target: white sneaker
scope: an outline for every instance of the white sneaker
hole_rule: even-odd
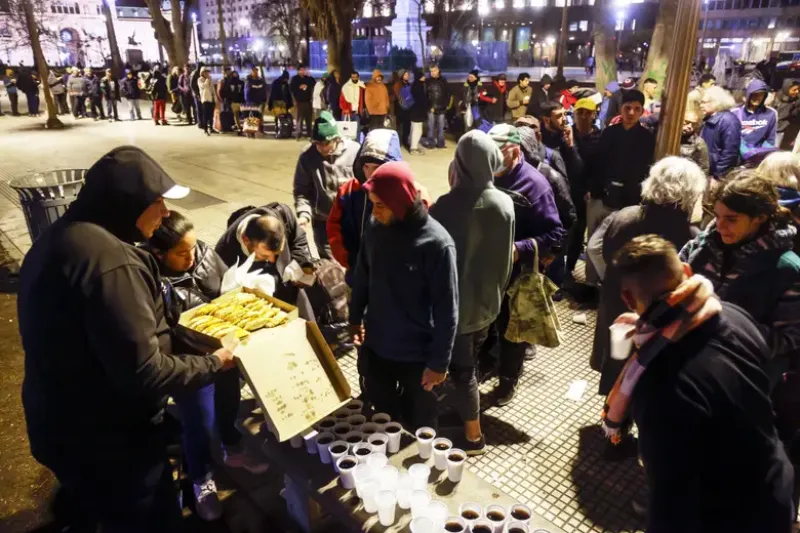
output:
[[[265,473],[269,469],[269,464],[258,459],[248,454],[246,449],[239,452],[232,452],[224,451],[224,465],[235,468],[242,468],[246,470],[250,473],[256,475]]]
[[[217,520],[221,517],[222,511],[221,504],[217,493],[217,489],[214,481],[211,479],[200,485],[194,484],[193,487],[196,501],[195,510],[198,516],[205,521],[213,521]]]

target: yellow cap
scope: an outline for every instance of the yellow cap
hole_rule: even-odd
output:
[[[597,111],[597,105],[593,99],[588,97],[586,98],[582,98],[577,101],[574,106],[574,110],[582,109],[586,109],[593,112]]]

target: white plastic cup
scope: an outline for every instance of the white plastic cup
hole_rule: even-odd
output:
[[[318,448],[316,442],[316,437],[319,433],[315,430],[311,430],[306,433],[303,436],[304,441],[307,453],[313,455],[318,454]]]
[[[346,405],[344,409],[345,409],[352,415],[357,415],[362,413],[363,407],[363,402],[359,400],[353,399]]]
[[[429,502],[427,511],[427,515],[434,523],[434,531],[442,531],[449,513],[448,506],[443,502],[436,500]]]
[[[371,418],[371,422],[379,425],[381,428],[392,421],[390,415],[386,413],[375,413]]]
[[[461,481],[467,456],[466,452],[460,449],[451,448],[446,455],[447,473],[449,481],[454,483],[458,483]]]
[[[377,433],[381,431],[381,427],[377,424],[371,422],[367,422],[361,426],[360,430],[363,434],[368,436]]]
[[[331,443],[328,448],[331,460],[337,473],[338,473],[338,467],[335,465],[339,458],[346,456],[349,450],[349,445],[344,441],[340,441],[338,440]],[[336,449],[341,448],[341,451]]]
[[[356,431],[360,431],[361,427],[367,422],[367,418],[365,416],[358,414],[354,415],[348,416],[347,423],[351,425],[351,430]]]
[[[365,483],[361,489],[362,497],[362,502],[364,506],[364,510],[368,513],[372,514],[378,511],[376,500],[376,496],[380,490],[380,485],[378,481],[373,478]]]
[[[480,518],[472,523],[470,527],[470,532],[474,532],[477,528],[482,527],[490,531],[495,531],[495,523],[485,518]]]
[[[445,528],[442,530],[444,531],[460,533],[468,533],[468,524],[466,520],[459,516],[448,516],[445,521]],[[461,529],[457,531],[456,526],[460,527]]]
[[[412,477],[407,473],[401,473],[398,479],[396,493],[398,506],[402,509],[407,510],[410,508],[410,498],[411,494],[414,489],[414,481]]]
[[[387,435],[388,439],[387,450],[388,453],[396,453],[399,451],[402,434],[402,425],[396,422],[390,422],[384,426],[383,432]]]
[[[410,506],[412,517],[412,519],[425,516],[426,517],[431,498],[430,493],[426,490],[414,490],[410,497]]]
[[[340,482],[343,488],[348,489],[353,489],[355,486],[355,482],[353,474],[353,470],[358,463],[356,458],[352,456],[344,456],[337,459],[336,466],[340,475]]]
[[[529,525],[533,516],[533,511],[529,506],[521,504],[514,504],[509,509],[509,520],[522,523]]]
[[[290,439],[290,444],[292,448],[298,449],[303,447],[304,443],[304,441],[302,435],[296,435]]]
[[[529,533],[529,528],[528,524],[522,521],[516,521],[516,520],[508,523],[506,530],[509,533]]]
[[[428,459],[431,457],[432,449],[432,443],[436,436],[436,431],[429,427],[421,427],[416,431],[415,435],[417,439],[419,454],[422,459]]]
[[[367,458],[373,453],[373,447],[370,443],[361,442],[356,444],[352,448],[351,454],[355,456],[360,464],[366,465]]]
[[[382,469],[388,464],[388,459],[385,455],[378,453],[373,453],[369,456],[368,456],[366,464],[369,466],[372,471],[374,476],[377,476]]]
[[[346,435],[342,438],[348,443],[350,450],[351,455],[356,445],[363,442],[363,434],[359,431],[351,431]]]
[[[473,502],[465,502],[459,506],[459,514],[467,523],[470,530],[471,531],[472,526],[475,522],[483,517],[483,509],[480,504]]]
[[[635,329],[635,325],[631,324],[614,323],[609,327],[610,335],[610,357],[615,360],[624,360],[629,357],[633,343],[633,337],[628,334]]]
[[[380,470],[379,477],[382,490],[389,490],[393,491],[396,489],[399,478],[399,471],[395,466],[387,465]]]
[[[380,453],[387,454],[387,447],[389,439],[388,435],[384,433],[375,433],[368,436],[367,441],[373,446],[373,450]]]
[[[435,438],[432,443],[433,449],[432,451],[434,459],[434,467],[438,470],[442,471],[447,469],[447,455],[453,446],[451,440],[444,438]],[[437,449],[442,448],[444,449]]]
[[[338,421],[333,417],[326,417],[317,424],[317,428],[319,432],[332,432],[334,427]]]
[[[359,464],[353,469],[353,474],[357,496],[360,498],[363,498],[361,491],[365,483],[373,479],[372,473],[369,467],[365,464]]]
[[[335,437],[332,433],[325,432],[321,433],[318,433],[314,440],[317,447],[317,452],[319,455],[321,462],[325,464],[330,464],[332,460],[329,448],[331,444],[335,441]]]
[[[506,523],[508,514],[506,510],[502,505],[488,505],[485,510],[485,517],[492,525],[493,533],[503,533],[504,527]],[[500,518],[493,518],[496,516]]]
[[[431,470],[429,466],[420,462],[409,467],[408,471],[413,481],[414,490],[426,490]]]
[[[385,527],[393,525],[395,521],[397,499],[394,492],[387,490],[381,490],[376,497],[376,502],[378,509],[379,520],[381,525]]]
[[[423,516],[413,519],[410,523],[410,529],[411,533],[434,533],[434,526],[433,522],[428,518]]]
[[[332,428],[332,432],[333,432],[337,439],[343,440],[346,435],[352,431],[351,425],[346,422],[339,422]]]

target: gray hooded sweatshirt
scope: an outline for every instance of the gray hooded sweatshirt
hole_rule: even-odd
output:
[[[430,213],[451,234],[456,246],[459,289],[459,313],[458,334],[473,333],[489,326],[498,316],[512,268],[513,236],[515,217],[513,204],[509,196],[496,189],[493,184],[493,174],[503,167],[503,155],[488,135],[478,130],[474,130],[461,137],[458,144],[455,158],[450,168],[451,191],[440,197],[430,209]]]

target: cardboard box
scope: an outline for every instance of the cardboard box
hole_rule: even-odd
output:
[[[319,421],[348,403],[351,398],[351,390],[335,358],[317,325],[298,318],[276,328],[258,330],[251,335],[249,341],[239,346],[235,352],[239,368],[252,389],[267,419],[276,430],[278,440],[282,442],[302,433]]]
[[[201,353],[208,352],[212,352],[222,347],[221,340],[194,330],[185,325],[194,317],[196,308],[186,311],[181,314],[177,330],[180,340]],[[297,307],[289,304],[255,289],[243,288],[241,287],[220,296],[212,301],[214,303],[223,303],[230,299],[235,295],[242,292],[255,294],[261,298],[266,300],[283,311],[287,313],[289,322],[298,318],[298,312]],[[264,329],[255,331],[242,341],[245,345],[252,337]]]

